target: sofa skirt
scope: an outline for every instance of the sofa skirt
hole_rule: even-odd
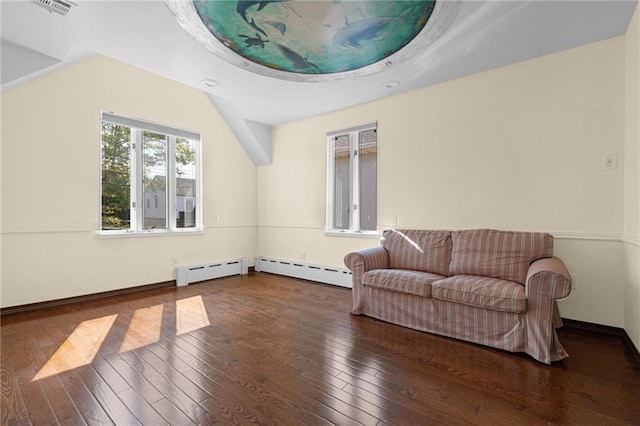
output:
[[[554,325],[560,324],[560,318],[549,318],[548,335],[544,338],[545,344],[538,344],[540,336],[533,337],[527,335],[527,313],[512,313],[492,310],[426,297],[365,286],[363,314],[384,321],[421,331],[449,337],[512,352],[523,352],[544,363],[560,360],[568,355],[558,340]],[[559,312],[554,308],[554,313]]]

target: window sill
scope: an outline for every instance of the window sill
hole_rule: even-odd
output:
[[[100,239],[123,238],[155,237],[179,236],[182,235],[200,235],[204,233],[203,229],[197,228],[198,229],[180,230],[179,231],[173,230],[165,230],[143,231],[97,231],[96,234]]]
[[[353,231],[341,230],[325,230],[325,235],[328,236],[346,237],[367,238],[380,238],[381,233],[377,231],[361,231],[357,232]]]

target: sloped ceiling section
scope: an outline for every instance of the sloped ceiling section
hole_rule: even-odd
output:
[[[256,166],[270,165],[272,161],[271,127],[260,123],[242,118],[241,114],[232,103],[222,98],[208,94],[209,98],[218,111],[227,123],[234,134],[249,156]]]
[[[54,65],[58,64],[62,61],[4,40],[1,41],[0,48],[2,53],[1,70],[1,81],[2,85],[17,80],[22,77],[36,73]]]

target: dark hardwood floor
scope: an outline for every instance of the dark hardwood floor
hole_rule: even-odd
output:
[[[597,425],[640,424],[640,372],[630,352],[619,338],[564,328],[560,338],[571,357],[549,367],[526,357],[410,330],[368,318],[349,315],[350,290],[261,273],[174,288],[160,289],[5,316],[1,320],[1,416],[4,425],[107,424],[129,425],[250,424],[424,425],[429,424],[593,424]]]

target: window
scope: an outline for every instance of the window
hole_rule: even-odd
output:
[[[327,219],[326,230],[330,232],[377,233],[377,124],[373,124],[327,134],[328,155],[327,186]]]
[[[160,233],[202,230],[200,167],[200,135],[103,111],[101,117],[101,230],[105,233],[124,233],[153,232]]]

